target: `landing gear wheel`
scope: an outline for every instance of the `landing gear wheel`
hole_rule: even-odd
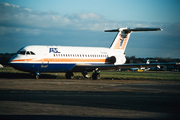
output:
[[[73,79],[74,77],[74,76],[73,72],[66,72],[66,76],[65,74],[66,79]]]
[[[100,80],[100,73],[93,73],[92,75],[92,79],[95,80]]]
[[[38,79],[39,79],[39,76],[42,75],[38,72],[35,73],[35,78]]]
[[[84,78],[90,78],[90,75],[86,72],[88,71],[82,71],[84,72],[80,72],[83,74]]]

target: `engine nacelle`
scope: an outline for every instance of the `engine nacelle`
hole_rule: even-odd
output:
[[[110,63],[113,64],[116,62],[116,57],[115,56],[111,56],[109,59]]]

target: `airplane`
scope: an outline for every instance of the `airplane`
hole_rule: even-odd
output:
[[[148,64],[144,63],[138,64],[125,64],[126,60],[125,50],[131,33],[133,32],[144,31],[160,31],[163,29],[157,28],[129,28],[125,27],[127,28],[121,28],[110,30],[105,30],[105,32],[117,32],[117,34],[115,38],[110,47],[111,48],[95,47],[86,47],[52,46],[42,46],[36,45],[26,46],[22,48],[10,59],[9,64],[16,69],[21,71],[30,72],[30,73],[35,75],[36,79],[38,79],[41,74],[41,73],[48,72],[63,72],[67,73],[65,75],[66,79],[72,79],[74,76],[73,72],[81,72],[85,78],[89,78],[90,77],[88,73],[93,71],[92,78],[93,79],[95,80],[100,79],[100,70],[108,70],[113,69],[117,70],[129,68],[149,67],[153,67],[158,65],[160,65],[156,63]],[[168,63],[171,65],[176,65],[176,63]]]

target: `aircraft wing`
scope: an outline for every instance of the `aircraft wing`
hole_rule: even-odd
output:
[[[149,63],[151,64],[143,63],[140,63],[136,64],[125,64],[119,65],[109,64],[97,65],[99,64],[94,65],[90,64],[76,64],[76,66],[71,70],[75,71],[78,70],[76,71],[81,70],[89,71],[96,70],[114,70],[112,69],[116,70],[123,69],[134,68],[149,67],[157,67],[162,65],[171,66],[179,66],[180,64],[180,63]]]

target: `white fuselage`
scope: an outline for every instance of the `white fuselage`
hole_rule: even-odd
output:
[[[107,48],[84,47],[73,47],[53,46],[26,46],[18,51],[18,52],[10,61],[11,65],[15,68],[21,70],[31,72],[63,72],[70,71],[76,65],[86,64],[90,65],[97,64],[112,64],[109,60],[110,57],[113,56],[116,58],[116,62],[114,63],[115,65],[124,64],[126,61],[125,55],[121,51]]]

